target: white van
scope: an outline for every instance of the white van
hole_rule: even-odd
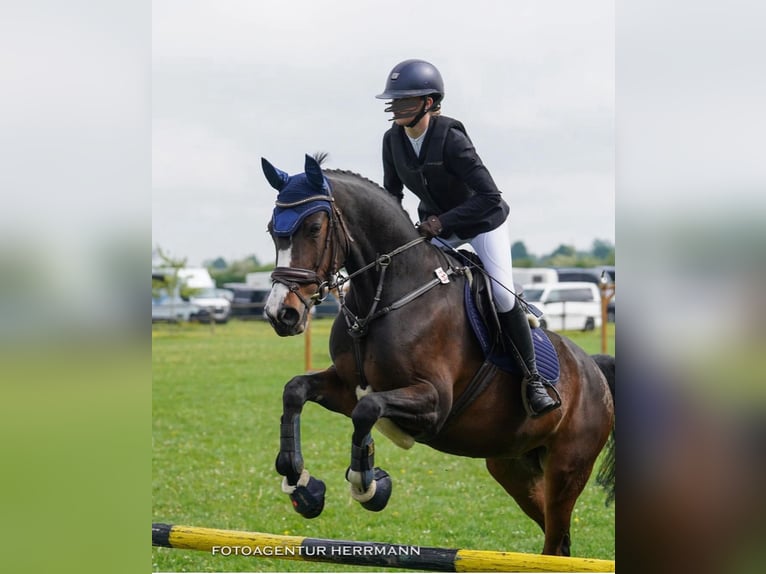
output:
[[[189,301],[207,312],[191,316],[202,322],[209,322],[211,316],[216,323],[227,323],[231,314],[231,301],[233,294],[228,290],[206,287],[208,288],[197,288],[195,292],[189,297]]]
[[[179,277],[183,282],[184,286],[194,290],[188,300],[205,311],[192,315],[192,319],[202,322],[208,322],[212,319],[217,323],[226,323],[229,319],[231,312],[231,300],[228,296],[231,292],[216,289],[214,281],[206,268],[183,268],[178,271]]]
[[[559,281],[559,278],[557,270],[553,268],[533,268],[513,267],[513,276],[514,282],[522,285],[548,283],[554,283]]]
[[[524,286],[524,299],[539,308],[544,314],[540,319],[541,326],[553,331],[576,330],[592,330],[602,325],[600,292],[598,288],[594,283],[586,282],[562,282],[558,283],[537,283]]]

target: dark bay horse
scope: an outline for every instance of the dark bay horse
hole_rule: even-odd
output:
[[[406,212],[390,194],[369,180],[347,171],[323,170],[318,160],[306,155],[305,173],[289,176],[262,159],[265,176],[279,193],[269,229],[277,249],[277,266],[272,274],[273,286],[266,304],[266,315],[280,337],[303,333],[310,308],[330,290],[350,281],[351,287],[345,295],[341,289],[342,308],[329,337],[332,365],[324,371],[296,376],[284,386],[280,449],[275,465],[296,510],[308,518],[320,515],[324,504],[324,483],[307,473],[300,450],[300,417],[304,403],[311,401],[352,418],[353,428],[350,465],[346,472],[353,497],[369,510],[382,510],[391,494],[391,478],[374,464],[373,425],[405,449],[416,441],[455,455],[484,458],[489,472],[544,531],[544,554],[570,555],[570,515],[614,426],[613,393],[603,373],[613,373],[613,358],[601,356],[598,363],[565,337],[548,332],[559,359],[561,408],[534,419],[528,418],[521,403],[520,376],[497,369],[470,404],[460,400],[484,362],[484,354],[464,314],[464,279],[459,263],[419,236]],[[603,482],[614,492],[613,456]]]

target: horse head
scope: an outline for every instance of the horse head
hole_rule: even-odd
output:
[[[333,240],[337,226],[337,217],[329,182],[322,172],[319,161],[306,154],[304,173],[290,176],[262,158],[262,167],[267,180],[278,192],[276,203],[268,228],[274,242],[277,254],[276,267],[272,274],[272,288],[265,306],[265,314],[280,337],[303,333],[311,307],[324,299],[328,291],[328,287],[340,265],[338,261],[338,241]]]

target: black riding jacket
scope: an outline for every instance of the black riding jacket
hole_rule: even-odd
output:
[[[432,116],[418,158],[402,126],[394,125],[384,134],[383,145],[384,188],[402,202],[404,185],[420,199],[418,211],[421,222],[431,215],[437,215],[443,227],[441,237],[448,237],[454,233],[462,239],[472,238],[479,234],[493,230],[504,223],[509,213],[509,207],[502,197],[489,172],[480,159],[461,122],[445,116]]]

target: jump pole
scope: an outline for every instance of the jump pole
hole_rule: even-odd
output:
[[[440,548],[371,542],[363,542],[312,538],[261,533],[152,523],[152,546],[206,551],[215,555],[260,557],[378,567],[385,567],[442,572],[615,572],[615,561],[595,559],[528,554],[524,553]]]

